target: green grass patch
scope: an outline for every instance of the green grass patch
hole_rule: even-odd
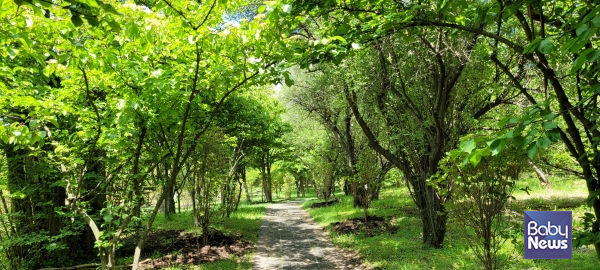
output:
[[[386,216],[393,220],[393,224],[400,229],[394,234],[387,233],[370,237],[364,234],[349,234],[339,235],[332,231],[331,223],[340,222],[346,219],[364,216],[361,208],[352,208],[352,197],[335,194],[342,201],[329,207],[310,209],[309,205],[322,200],[311,200],[304,203],[303,207],[309,212],[316,222],[330,231],[330,237],[337,247],[359,251],[368,265],[385,269],[481,269],[479,262],[470,250],[469,239],[462,224],[450,215],[445,242],[445,247],[441,249],[429,248],[422,243],[422,224],[416,207],[410,197],[407,188],[392,188],[383,190],[379,200],[373,201],[369,215]],[[536,179],[526,179],[518,182],[515,198],[511,205],[511,211],[520,213],[518,225],[522,234],[523,228],[523,211],[532,211],[555,210],[573,211],[574,226],[581,226],[577,218],[590,209],[584,204],[587,194],[584,181],[568,179],[553,179],[553,188],[543,188]],[[573,260],[523,260],[522,239],[520,245],[514,245],[508,241],[503,245],[502,254],[508,269],[598,269],[598,262],[593,246],[573,249]],[[528,185],[529,195],[521,189]]]
[[[222,260],[203,264],[197,265],[176,265],[162,269],[169,270],[192,270],[190,269],[199,270],[219,270],[228,269],[235,270],[252,269],[254,253],[248,253],[241,257],[234,256],[231,260]]]
[[[246,240],[256,242],[258,238],[260,227],[265,210],[266,204],[255,204],[241,203],[237,211],[232,213],[229,218],[223,217],[216,215],[212,219],[210,227],[220,231],[227,235],[241,235],[242,240]],[[167,218],[163,215],[157,215],[154,225],[155,230],[161,229],[168,230],[182,230],[201,235],[201,229],[194,226],[192,211],[188,211],[180,214],[172,214]]]
[[[266,204],[256,204],[240,203],[238,211],[233,212],[229,218],[223,217],[219,215],[215,215],[211,223],[211,229],[219,230],[226,235],[235,235],[240,236],[241,240],[257,243],[260,227],[265,210]],[[171,214],[167,217],[160,213],[156,218],[154,223],[153,230],[181,230],[185,233],[189,233],[201,235],[201,229],[194,226],[193,215],[191,211],[186,211],[179,214]],[[230,259],[226,259],[194,266],[192,265],[174,265],[167,269],[251,269],[254,258],[254,252],[249,252],[239,255],[235,255]],[[148,258],[156,259],[169,254],[162,254],[159,252],[155,252],[148,256],[142,256],[141,260]],[[131,263],[132,257],[117,258],[119,263],[125,265]],[[169,246],[169,243],[164,244]],[[176,254],[177,252],[171,253]]]

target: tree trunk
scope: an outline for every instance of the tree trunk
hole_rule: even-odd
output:
[[[305,184],[306,180],[303,174],[301,174],[298,179],[299,183],[299,190],[303,199],[305,196]]]
[[[173,195],[173,189],[169,188],[165,185],[163,188],[166,194],[166,195],[163,202],[163,206],[164,214],[166,219],[169,220],[169,216],[171,213],[175,213]]]
[[[345,178],[343,184],[343,189],[344,193],[346,196],[350,195],[351,189],[349,184],[347,178]]]
[[[178,214],[181,214],[181,191],[177,190],[176,189],[177,199],[177,208]]]
[[[263,155],[261,162],[261,166],[260,170],[261,170],[262,185],[265,198],[263,199],[267,202],[272,202],[272,191],[271,186],[272,188],[271,177],[269,159],[269,151],[265,151],[267,152]]]
[[[175,187],[175,182],[171,185],[168,184],[164,186],[166,194],[166,196],[164,200],[164,207],[165,217],[168,219],[169,214],[174,213],[175,213],[174,191]],[[165,169],[165,178],[166,178],[168,182],[172,176],[169,173],[169,167],[167,163],[164,169]],[[172,170],[170,173],[173,174]]]
[[[241,199],[242,191],[242,183],[240,179],[238,179],[239,183],[239,188],[237,197],[235,203],[235,207],[234,211],[238,212],[238,207],[240,203]]]
[[[266,168],[267,181],[267,185],[266,198],[267,202],[271,202],[273,201],[272,196],[272,185],[271,166],[271,160],[270,151],[267,151]]]
[[[25,167],[25,160],[26,152],[22,149],[15,150],[12,145],[6,145],[5,150],[8,170],[7,173],[7,187],[9,191],[15,193],[24,189],[27,185],[27,181]],[[27,233],[30,228],[33,224],[33,219],[31,211],[31,206],[28,197],[20,198],[16,196],[12,196],[10,199],[10,210],[14,230],[13,234],[16,238]],[[10,258],[16,266],[20,266],[23,259],[26,259],[29,250],[24,244],[15,244],[10,247],[10,253],[14,255],[14,258]]]
[[[551,184],[546,175],[542,170],[542,169],[537,166],[533,161],[529,160],[528,161],[528,162],[534,170],[539,180],[543,185],[545,187],[551,187]]]
[[[353,198],[353,207],[357,207],[364,208],[366,203],[367,203],[367,198],[365,197],[370,195],[369,194],[364,184],[356,183],[351,183]]]
[[[195,172],[192,175],[192,185],[191,194],[193,210],[193,216],[194,224],[195,228],[200,226],[200,221],[198,218],[198,202],[196,196],[201,193],[200,192],[199,179],[198,180],[199,174],[197,168],[195,168]]]
[[[429,246],[436,248],[442,248],[446,231],[447,217],[444,206],[440,200],[436,190],[432,187],[426,185],[426,181],[423,179],[413,179],[412,184],[414,192],[413,195],[418,208],[419,208],[421,218],[423,225],[423,242]]]
[[[251,202],[251,196],[248,188],[246,174],[246,167],[244,166],[240,166],[240,171],[242,183],[242,186],[245,192],[247,202]]]

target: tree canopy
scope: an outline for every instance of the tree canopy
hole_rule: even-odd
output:
[[[265,202],[273,202],[273,191],[312,188],[327,202],[338,186],[366,211],[382,189],[388,172],[395,167],[401,174],[421,217],[423,242],[430,247],[443,248],[455,186],[476,178],[478,167],[487,176],[502,159],[512,171],[501,170],[504,177],[494,178],[502,191],[523,167],[540,165],[580,177],[588,189],[588,221],[573,242],[578,246],[593,244],[600,258],[600,139],[598,98],[600,93],[597,32],[600,27],[600,5],[592,1],[333,1],[289,0],[267,1],[200,1],[0,0],[0,146],[2,150],[0,179],[1,215],[0,248],[12,268],[64,267],[98,259],[102,268],[114,269],[124,235],[135,231],[137,239],[132,268],[137,269],[142,249],[158,213],[175,214],[176,203],[188,194],[193,204],[194,220],[206,237],[212,217],[220,214],[227,217],[238,208],[243,190],[251,200],[246,170],[254,167],[260,175],[258,185]],[[77,248],[83,251],[69,256],[61,252]]]

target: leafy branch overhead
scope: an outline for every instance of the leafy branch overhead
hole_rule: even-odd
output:
[[[267,202],[314,195],[323,200],[316,206],[352,205],[353,211],[337,211],[335,219],[358,213],[339,226],[364,222],[366,235],[374,234],[368,224],[385,224],[391,235],[398,232],[392,223],[403,222],[420,228],[410,239],[418,239],[434,253],[452,251],[457,214],[463,222],[460,227],[476,232],[478,239],[468,244],[487,270],[501,267],[499,253],[520,250],[515,232],[507,227],[514,219],[511,203],[522,195],[540,193],[523,182],[523,175],[534,175],[549,191],[556,175],[580,179],[572,188],[586,189],[580,201],[581,206],[574,240],[576,245],[593,245],[600,258],[600,97],[598,32],[600,28],[600,5],[593,1],[477,1],[457,0],[391,1],[283,0],[269,1],[181,0],[0,0],[0,268],[33,269],[48,267],[98,267],[106,269],[147,267],[157,225],[170,226],[182,220],[201,234],[195,242],[209,247],[215,235],[256,239],[231,224],[244,214],[237,211],[255,201]],[[425,259],[417,266],[382,263],[384,267],[441,268]],[[373,217],[383,208],[395,218]],[[212,254],[209,248],[198,247],[199,253]],[[388,195],[399,196],[387,206]],[[533,260],[531,267],[545,268]],[[405,208],[402,201],[415,204]],[[251,258],[245,255],[230,260]]]

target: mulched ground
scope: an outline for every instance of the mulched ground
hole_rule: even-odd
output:
[[[233,254],[241,254],[254,249],[254,245],[251,242],[239,240],[241,236],[228,236],[219,231],[210,231],[209,238],[209,245],[205,246],[202,245],[202,236],[175,230],[160,230],[149,233],[143,251],[142,258],[147,257],[154,257],[155,259],[145,259],[140,261],[140,267],[143,269],[159,269],[168,267],[176,264],[185,265],[216,261],[222,259],[230,259]],[[137,237],[126,238],[124,246],[117,251],[117,256],[132,256],[134,252],[137,240]],[[161,257],[156,258],[156,254],[161,254]]]
[[[386,219],[385,217],[373,216],[368,216],[366,224],[364,217],[348,219],[344,221],[340,222],[333,223],[333,230],[338,234],[353,234],[364,233],[370,237],[377,235],[386,234],[386,233],[391,234],[396,233],[399,229],[398,227],[391,224],[391,220]]]
[[[335,199],[330,201],[324,202],[314,203],[309,206],[309,208],[318,208],[330,206],[335,204],[339,202],[340,201],[339,199]]]

